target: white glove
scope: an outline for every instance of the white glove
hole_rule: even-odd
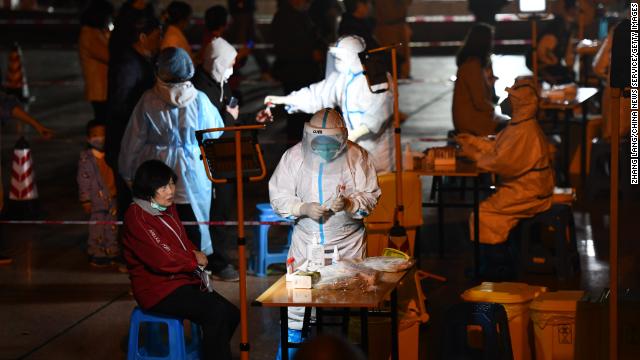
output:
[[[349,132],[348,136],[348,140],[355,142],[361,137],[370,133],[370,130],[364,125],[360,125],[359,127]]]
[[[279,96],[267,95],[264,100],[264,104],[284,105],[285,103],[286,105],[286,96]]]
[[[303,203],[298,210],[299,216],[306,216],[317,221],[321,219],[325,214],[328,210],[327,208],[316,202],[310,203]]]
[[[334,200],[331,205],[330,208],[334,213],[337,213],[343,210],[345,206],[345,198],[342,196],[340,196]]]

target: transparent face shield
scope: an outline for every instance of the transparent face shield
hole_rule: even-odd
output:
[[[303,148],[304,156],[314,163],[318,162],[323,163],[327,163],[331,162],[340,156],[345,150],[347,142],[347,128],[334,128],[330,129],[318,128],[306,123],[304,128],[303,141]]]

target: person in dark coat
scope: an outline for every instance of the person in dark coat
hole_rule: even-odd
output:
[[[374,32],[376,23],[374,18],[370,16],[370,0],[344,0],[345,12],[342,17],[338,30],[338,36],[357,35],[364,39],[366,44],[366,49],[373,49],[379,47],[379,42],[375,39]]]
[[[276,60],[273,69],[273,76],[282,82],[284,92],[287,94],[321,80],[322,78],[321,64],[323,60],[321,51],[323,47],[312,21],[307,11],[308,0],[284,0],[280,3],[271,25]],[[295,114],[287,116],[287,135],[289,142],[297,142],[301,139],[304,123],[310,119],[308,114]]]
[[[496,24],[495,16],[507,2],[506,0],[468,0],[468,8],[471,13],[475,16],[475,21],[479,23]]]
[[[232,73],[237,54],[236,49],[222,38],[218,37],[209,43],[202,52],[202,65],[198,67],[194,76],[191,81],[196,88],[206,94],[210,101],[218,110],[224,121],[225,127],[238,125],[239,105],[231,103],[232,95],[228,80]],[[233,232],[226,228],[215,226],[211,228],[213,248],[217,250],[208,257],[209,263],[208,268],[214,277],[223,281],[239,281],[239,274],[230,263],[223,250],[225,242],[232,241]],[[214,202],[212,200],[211,221],[231,221],[235,206],[235,184],[214,184]],[[235,132],[225,132],[221,137],[233,137]]]
[[[108,94],[109,114],[108,118],[105,145],[105,154],[107,163],[111,166],[115,174],[119,174],[118,169],[118,161],[121,141],[133,110],[143,93],[155,84],[155,71],[153,60],[160,48],[161,34],[160,24],[157,19],[147,17],[141,11],[131,23],[121,23],[123,32],[128,34],[125,38],[129,39],[128,45],[118,52],[118,56],[110,58],[109,63],[108,86]],[[120,219],[131,201],[129,187],[118,175],[116,181],[118,197],[119,217]]]

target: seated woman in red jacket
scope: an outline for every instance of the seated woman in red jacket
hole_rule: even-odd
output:
[[[203,359],[231,359],[230,340],[239,321],[239,312],[236,306],[217,293],[209,286],[207,274],[203,270],[207,263],[206,255],[196,249],[188,239],[185,230],[178,217],[173,200],[177,176],[167,165],[157,160],[150,160],[141,164],[136,172],[133,183],[133,193],[134,201],[125,213],[123,238],[124,256],[127,263],[135,299],[142,308],[156,313],[189,319],[202,327],[203,334],[202,351]]]

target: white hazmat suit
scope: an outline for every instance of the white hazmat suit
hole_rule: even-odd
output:
[[[501,182],[496,193],[480,204],[479,230],[480,242],[486,244],[497,244],[505,242],[511,229],[516,225],[519,219],[531,217],[550,208],[552,204],[552,198],[554,187],[554,176],[548,151],[548,143],[536,119],[538,97],[534,87],[529,82],[517,81],[512,87],[507,89],[513,110],[513,116],[509,124],[498,133],[494,141],[466,134],[457,136],[457,141],[462,147],[463,154],[475,160],[479,168],[498,175]],[[473,237],[473,213],[469,220],[472,237]]]
[[[284,104],[289,112],[297,112],[314,113],[324,108],[340,107],[348,129],[348,138],[361,146],[371,154],[377,172],[392,171],[394,162],[394,152],[392,126],[393,96],[390,90],[383,93],[373,93],[369,88],[358,54],[365,49],[364,39],[351,35],[340,38],[329,51],[335,60],[334,66],[337,71],[331,72],[324,80],[293,92],[286,96],[269,96],[265,97],[265,103]]]
[[[335,245],[341,259],[357,258],[362,259],[366,254],[366,234],[362,219],[372,212],[381,193],[377,181],[375,169],[366,151],[354,143],[347,140],[347,130],[343,120],[335,110],[324,109],[314,115],[309,123],[305,124],[303,140],[286,151],[275,170],[269,182],[270,201],[274,211],[283,217],[295,220],[289,256],[295,259],[294,267],[298,267],[307,260],[307,248],[317,240],[325,249],[325,257],[330,257]],[[289,308],[289,328],[297,330],[301,330],[304,310],[301,308]]]

